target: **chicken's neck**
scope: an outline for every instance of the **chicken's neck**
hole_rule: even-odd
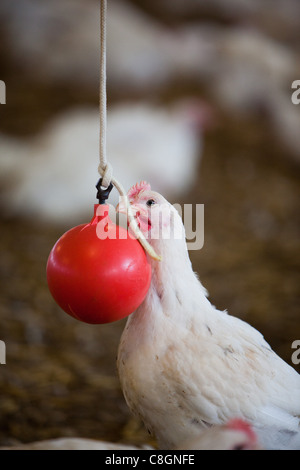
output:
[[[206,297],[206,291],[193,271],[187,248],[185,239],[168,239],[162,240],[152,241],[152,245],[162,257],[161,262],[157,261],[151,260],[152,270],[152,280],[148,295],[147,295],[144,306],[148,311],[155,304],[160,306],[163,313],[171,316],[182,315],[182,312],[186,312],[194,310],[192,306],[196,298],[205,304],[209,303]]]
[[[185,281],[188,277],[190,281],[194,281],[195,276],[189,256],[185,239],[167,239],[165,240],[156,240],[152,241],[152,245],[157,252],[161,255],[162,259],[161,261],[151,260],[152,270],[152,281],[153,285],[158,291],[165,285],[171,285],[175,288],[179,288]]]

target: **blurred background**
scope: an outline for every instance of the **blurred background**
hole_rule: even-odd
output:
[[[205,242],[202,250],[189,252],[195,269],[209,292],[212,303],[258,328],[279,355],[291,364],[292,342],[300,338],[299,315],[299,240],[300,106],[291,104],[292,82],[300,78],[300,4],[298,0],[163,0],[108,0],[108,154],[116,176],[127,188],[144,178],[173,203],[205,204]],[[0,0],[0,79],[6,82],[6,105],[0,106],[0,339],[7,344],[6,365],[0,365],[0,445],[59,437],[79,436],[138,444],[152,442],[141,423],[130,415],[120,389],[115,362],[118,344],[126,320],[109,325],[89,326],[70,318],[57,307],[48,291],[45,274],[47,258],[54,243],[65,230],[90,220],[96,195],[99,131],[99,0]]]

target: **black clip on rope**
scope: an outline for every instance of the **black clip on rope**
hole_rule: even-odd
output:
[[[101,205],[105,204],[107,199],[108,199],[110,193],[113,188],[113,184],[111,182],[110,185],[109,184],[108,188],[102,188],[102,179],[101,177],[96,186],[96,187],[98,191],[96,196],[99,201],[100,206]]]

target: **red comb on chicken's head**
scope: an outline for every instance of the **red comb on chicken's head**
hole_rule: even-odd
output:
[[[135,184],[137,185],[132,186],[128,192],[128,195],[127,195],[130,201],[138,196],[141,191],[146,191],[144,190],[151,191],[151,186],[145,181],[140,181],[142,182]]]

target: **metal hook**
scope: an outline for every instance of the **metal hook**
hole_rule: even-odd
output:
[[[110,193],[113,188],[113,184],[111,182],[110,185],[109,184],[108,188],[103,188],[102,185],[102,179],[101,177],[96,186],[96,187],[98,191],[96,196],[99,201],[99,204],[103,205],[104,204],[105,204],[107,199],[108,199]]]

